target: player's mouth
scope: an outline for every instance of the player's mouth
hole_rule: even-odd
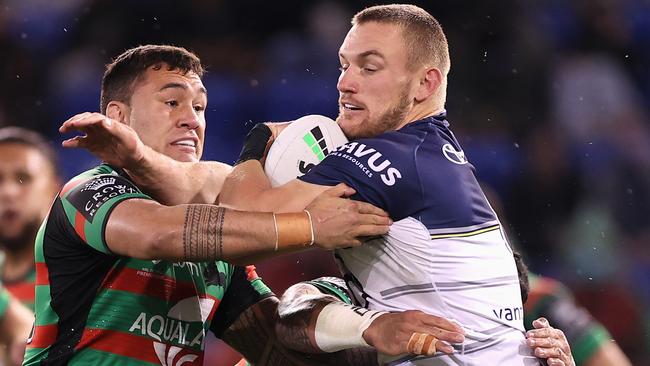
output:
[[[185,137],[173,141],[169,144],[181,150],[186,152],[195,153],[197,149],[198,142],[198,138],[196,137]]]
[[[353,115],[365,110],[364,106],[358,103],[351,101],[346,101],[342,100],[339,102],[340,110],[341,114],[348,115]]]

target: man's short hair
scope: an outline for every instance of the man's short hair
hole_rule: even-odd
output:
[[[409,67],[413,68],[428,64],[438,68],[445,76],[450,70],[450,60],[447,39],[440,24],[433,16],[423,9],[413,5],[399,4],[371,6],[357,13],[352,20],[352,25],[361,24],[371,22],[398,24],[402,29],[402,33],[409,51]]]
[[[39,151],[44,156],[51,166],[52,172],[55,176],[58,176],[58,157],[51,145],[37,132],[19,127],[12,126],[8,127],[0,128],[0,145],[7,144],[18,144],[33,148]]]
[[[143,45],[128,50],[124,52],[107,65],[102,81],[100,104],[100,110],[104,115],[110,101],[118,101],[129,104],[136,83],[149,67],[154,66],[157,70],[165,66],[170,70],[178,70],[184,73],[192,71],[202,78],[204,70],[199,57],[184,48],[167,45]]]

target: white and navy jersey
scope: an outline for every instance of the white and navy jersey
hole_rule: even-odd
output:
[[[517,271],[512,253],[498,220],[474,176],[474,168],[467,160],[459,144],[450,130],[444,113],[409,124],[397,131],[385,133],[377,137],[349,142],[328,155],[322,162],[300,179],[312,184],[331,185],[343,182],[358,191],[353,198],[373,204],[387,211],[394,221],[387,236],[370,241],[359,247],[337,250],[335,254],[345,278],[359,305],[378,310],[398,311],[416,309],[456,321],[467,331],[466,340],[452,357],[439,353],[432,357],[406,358],[401,365],[536,365],[537,361],[524,343],[523,310]]]

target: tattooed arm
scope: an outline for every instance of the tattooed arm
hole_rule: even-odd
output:
[[[280,343],[275,332],[277,321],[277,311],[278,299],[274,297],[269,297],[251,306],[242,313],[223,334],[221,338],[232,347],[245,356],[248,361],[257,366],[305,366],[309,365],[342,366],[346,365],[365,366],[377,365],[377,354],[373,348],[365,348],[349,349],[333,353],[327,353],[311,354],[290,350]]]
[[[448,343],[460,343],[464,341],[464,332],[457,324],[445,319],[418,311],[390,312],[377,312],[344,303],[351,301],[349,293],[342,279],[327,277],[316,280],[295,284],[284,293],[278,309],[279,319],[276,330],[282,343],[289,348],[306,352],[331,352],[364,344],[372,346],[380,353],[393,356],[409,352],[409,341],[414,333],[421,333],[434,336],[439,340],[435,346],[440,351],[449,354],[453,353],[453,349]],[[424,349],[414,353],[426,354]]]
[[[326,249],[361,245],[359,237],[385,234],[388,230],[389,219],[384,212],[370,205],[341,198],[350,194],[350,189],[340,184],[318,197],[308,208],[311,216],[305,213],[281,214],[242,212],[211,205],[192,205],[165,206],[151,200],[131,199],[118,203],[110,214],[105,230],[105,241],[110,250],[119,255],[143,259],[156,259],[198,261],[221,259],[239,263],[247,263],[253,256],[257,258],[272,256],[282,252],[304,249],[314,238],[314,243]]]

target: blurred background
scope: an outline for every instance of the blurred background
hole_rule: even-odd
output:
[[[499,1],[415,1],[440,21],[449,39],[452,62],[447,103],[449,121],[508,228],[511,241],[523,251],[532,271],[563,281],[587,309],[606,326],[636,366],[650,364],[650,0],[503,0]],[[0,126],[19,125],[42,132],[57,148],[64,137],[57,134],[58,125],[77,112],[98,111],[100,82],[105,64],[127,48],[148,43],[174,44],[195,51],[209,70],[204,80],[209,93],[207,138],[204,159],[234,162],[245,134],[255,122],[290,120],[310,113],[337,117],[338,49],[354,12],[380,1],[292,1],[144,0],[132,1],[100,0],[0,0]],[[258,272],[278,295],[291,283],[337,272],[329,253],[315,251],[259,263]],[[98,163],[83,151],[59,149],[65,179]],[[233,365],[239,358],[225,346],[211,339],[206,365]]]

